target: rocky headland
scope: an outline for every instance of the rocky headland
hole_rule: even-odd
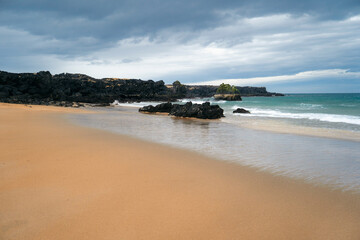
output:
[[[162,80],[158,81],[149,80],[109,78],[98,79],[82,74],[75,74],[65,73],[53,75],[47,71],[43,71],[35,73],[11,73],[0,70],[0,102],[43,105],[53,105],[69,107],[77,107],[89,104],[95,106],[107,106],[116,100],[120,102],[155,101],[176,101],[177,99],[203,97],[212,97],[217,93],[218,86],[197,86],[183,85],[179,81],[175,81],[172,85],[166,85]],[[267,92],[265,87],[236,87],[238,95],[245,96],[282,96],[282,94]]]
[[[111,78],[97,79],[91,77],[83,74],[72,74],[66,73],[54,75],[47,71],[43,71],[36,73],[11,73],[0,71],[0,102],[49,105],[72,106],[79,102],[82,103],[91,103],[99,105],[107,105],[115,100],[123,102],[146,101],[165,101],[176,100],[176,97],[170,94],[163,81],[151,81],[153,80],[144,81],[136,79],[115,79]]]
[[[217,92],[218,86],[204,85],[184,85],[186,89],[185,99],[186,98],[199,98],[210,97],[214,96]],[[272,92],[268,92],[265,87],[254,87],[246,86],[244,87],[236,86],[236,89],[240,92],[238,92],[242,97],[261,96],[271,97],[274,96],[284,96],[284,94]]]

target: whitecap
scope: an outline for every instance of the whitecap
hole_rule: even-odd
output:
[[[320,109],[324,108],[324,106],[320,104],[317,104],[303,103],[298,104],[302,107],[299,109],[317,109],[322,108]]]
[[[116,100],[111,104],[115,106],[126,107],[130,107],[139,108],[149,105],[156,105],[160,103],[161,102],[130,102],[124,103],[120,102],[117,100]]]
[[[247,116],[278,118],[302,119],[316,120],[321,121],[339,123],[344,123],[351,124],[360,125],[360,117],[356,116],[346,115],[328,114],[322,113],[296,113],[282,112],[278,110],[261,109],[257,108],[247,108],[251,113],[252,114]],[[238,106],[234,106],[233,108],[234,108]]]

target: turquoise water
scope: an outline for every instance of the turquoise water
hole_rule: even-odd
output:
[[[335,129],[341,129],[355,131],[360,131],[360,93],[353,93],[351,94],[290,94],[283,97],[243,97],[243,101],[216,101],[212,98],[191,100],[194,102],[200,103],[205,101],[209,101],[219,105],[223,108],[227,117],[241,116],[269,119],[282,120],[292,124],[299,125]],[[233,115],[232,111],[239,107],[244,108],[251,111],[251,115],[237,114]],[[183,103],[192,99],[184,99]]]
[[[277,109],[280,111],[294,113],[316,113],[331,114],[351,116],[360,116],[360,94],[294,94],[290,95],[287,95],[283,97],[260,97],[244,98],[244,104],[249,107],[253,108],[260,107],[263,109]]]

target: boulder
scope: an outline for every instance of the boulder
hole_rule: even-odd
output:
[[[201,104],[192,104],[192,102],[188,102],[183,105],[177,104],[173,104],[169,103],[164,103],[154,106],[151,105],[140,108],[138,112],[147,112],[151,113],[160,112],[166,112],[173,116],[180,117],[189,117],[203,119],[217,119],[225,116],[223,114],[223,110],[217,105],[212,105],[208,102]]]
[[[176,104],[172,109],[169,115],[173,115],[179,117],[192,117],[202,119],[217,119],[225,116],[223,114],[223,109],[222,109],[217,105],[210,105],[209,101],[202,104],[192,104],[192,102],[188,102],[184,105],[178,105]]]
[[[237,113],[248,114],[251,112],[247,110],[242,108],[237,108],[237,109],[233,111],[233,113]]]
[[[139,112],[145,112],[154,113],[158,112],[165,113],[170,113],[171,110],[173,106],[172,103],[168,102],[166,103],[162,103],[155,106],[150,105],[146,106],[143,107],[139,109]]]

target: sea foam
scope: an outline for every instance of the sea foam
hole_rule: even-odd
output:
[[[251,114],[245,116],[262,117],[279,118],[302,119],[316,120],[321,121],[339,123],[345,123],[349,124],[360,125],[360,117],[356,116],[344,115],[331,114],[319,113],[294,113],[284,112],[277,110],[264,109],[254,108],[245,108],[251,112]],[[232,109],[235,109],[239,106],[233,106]]]

